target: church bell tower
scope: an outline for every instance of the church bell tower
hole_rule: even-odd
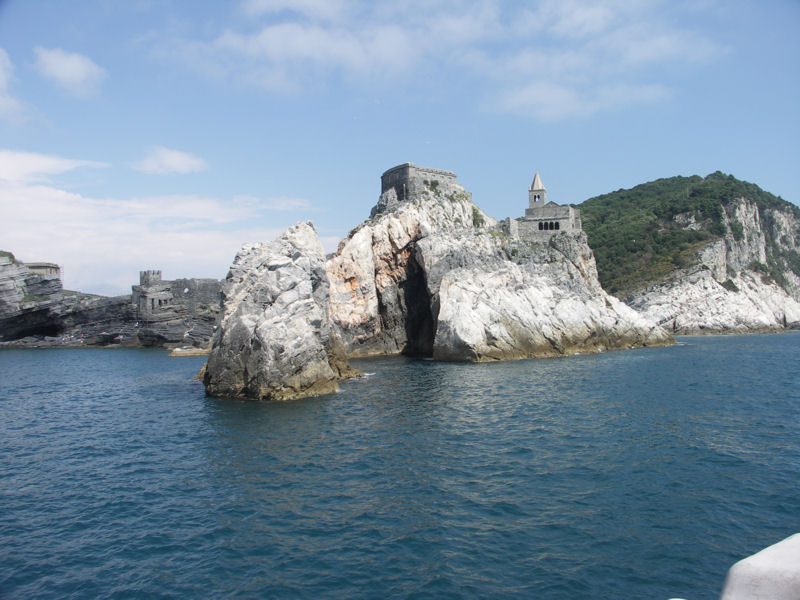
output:
[[[532,183],[529,189],[529,204],[530,208],[534,208],[542,206],[546,203],[546,190],[540,179],[538,172],[536,172]]]

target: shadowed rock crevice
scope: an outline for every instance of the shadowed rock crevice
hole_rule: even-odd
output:
[[[400,288],[404,306],[405,320],[406,344],[402,354],[420,357],[431,357],[433,353],[433,348],[435,332],[434,319],[431,307],[431,299],[428,293],[427,284],[424,271],[412,254],[406,265],[406,277]]]

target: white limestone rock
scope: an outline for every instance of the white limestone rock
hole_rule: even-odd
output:
[[[216,396],[282,400],[334,392],[341,378],[355,374],[346,363],[340,343],[331,330],[328,311],[329,291],[323,250],[312,223],[298,223],[272,242],[246,244],[237,255],[223,284],[222,319],[214,338],[204,377],[207,394]]]
[[[0,254],[0,317],[7,316],[18,312],[22,301],[27,292],[26,278],[30,275],[28,269],[21,263],[14,260],[10,254],[4,252]]]
[[[330,284],[330,313],[332,322],[339,331],[350,355],[359,356],[394,354],[404,351],[414,353],[430,353],[433,332],[424,273],[413,252],[416,242],[435,232],[451,234],[478,230],[496,225],[496,221],[475,206],[460,186],[427,189],[401,203],[395,202],[375,207],[372,218],[355,229],[340,244],[338,250],[326,263]]]
[[[800,277],[789,268],[782,269],[782,286],[765,274],[768,259],[768,244],[774,244],[796,254],[800,251],[800,222],[790,213],[768,208],[763,216],[754,202],[741,198],[729,204],[723,220],[728,232],[725,238],[709,243],[698,252],[696,264],[675,271],[658,284],[646,288],[625,299],[627,304],[674,333],[738,333],[772,331],[800,327]],[[737,221],[741,227],[739,239],[733,235],[730,225]]]
[[[598,282],[595,263],[584,233],[556,233],[547,243],[534,247],[515,246],[505,247],[500,239],[487,235],[464,236],[460,238],[431,236],[418,242],[418,253],[428,275],[428,285],[435,309],[436,325],[433,357],[438,360],[460,360],[479,361],[515,359],[668,344],[672,339],[666,332],[602,290]],[[519,258],[511,260],[515,249]]]
[[[354,230],[328,261],[327,269],[331,287],[331,322],[340,332],[351,357],[400,353],[427,355],[443,360],[500,360],[670,343],[670,335],[600,289],[594,258],[583,234],[557,233],[539,247],[506,239],[495,222],[473,204],[461,187],[421,190],[401,203],[385,192],[371,219]]]

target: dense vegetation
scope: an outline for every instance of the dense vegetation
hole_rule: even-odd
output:
[[[756,202],[763,220],[768,208],[792,210],[800,217],[800,208],[764,191],[757,186],[716,171],[704,178],[698,176],[666,178],[643,184],[628,190],[621,190],[589,199],[580,205],[583,226],[596,257],[600,281],[608,292],[622,296],[655,282],[674,269],[692,264],[695,260],[697,250],[705,244],[728,233],[723,221],[725,207],[733,200],[742,197]],[[773,243],[768,250],[770,264],[762,266],[766,274],[779,281],[782,276],[779,262],[785,262],[800,274],[800,263],[795,255],[779,258],[780,251]],[[675,216],[684,213],[692,213],[699,227],[690,230],[675,220]],[[730,234],[736,239],[741,239],[743,232],[741,224],[734,221],[730,223]]]

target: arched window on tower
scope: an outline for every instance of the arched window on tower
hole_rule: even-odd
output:
[[[544,229],[544,224],[543,222],[539,222],[538,224],[538,228],[540,231]]]
[[[560,228],[560,222],[555,222],[555,230],[559,230]]]

